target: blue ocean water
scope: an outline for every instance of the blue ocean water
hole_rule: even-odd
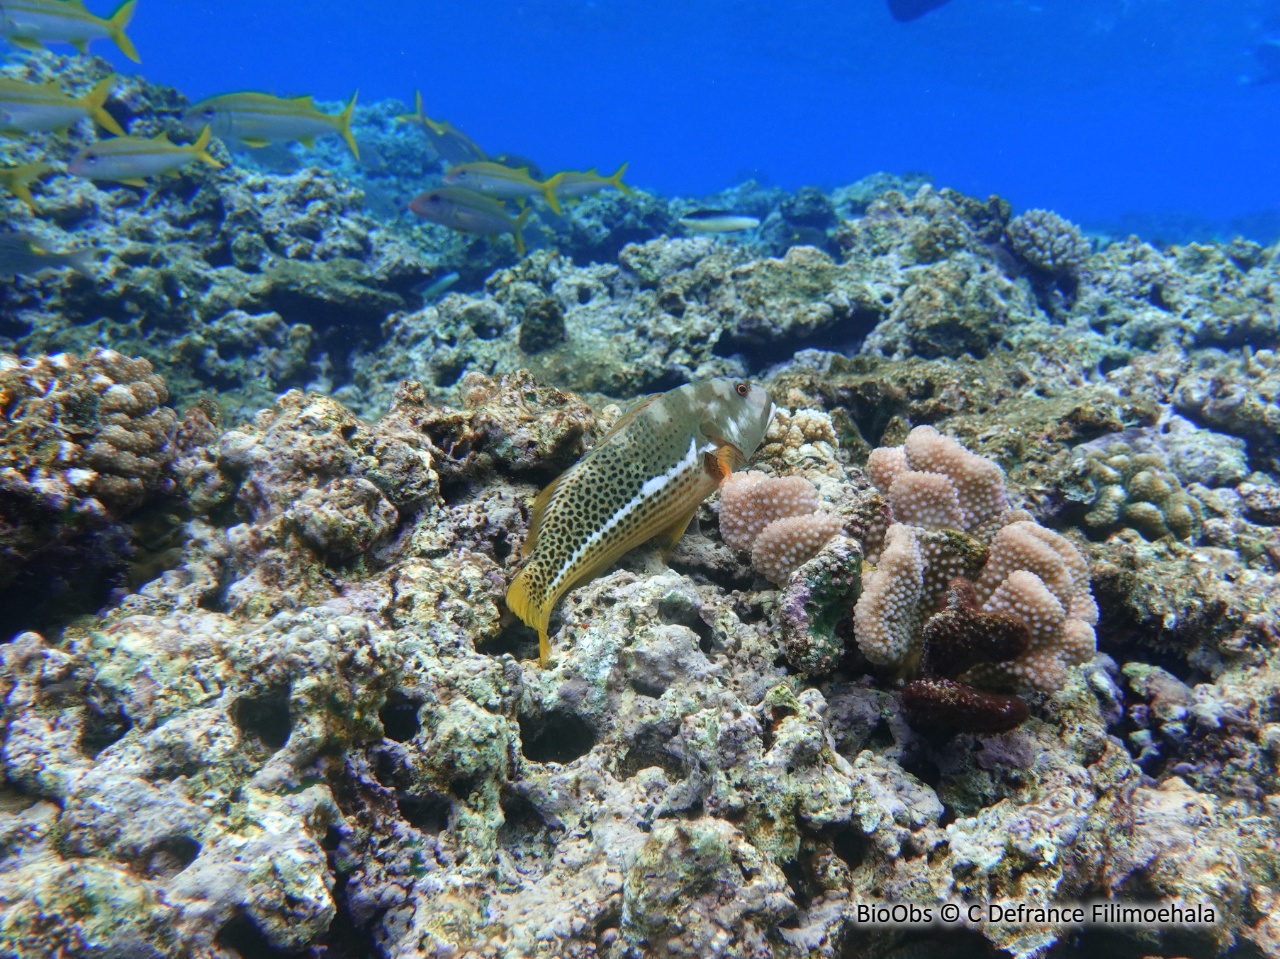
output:
[[[883,0],[657,0],[642,4],[603,0],[523,0],[445,3],[434,0],[385,0],[377,4],[243,0],[173,4],[141,0],[129,32],[143,56],[138,68],[101,41],[94,51],[196,98],[239,88],[343,100],[359,87],[362,102],[423,92],[429,115],[447,117],[492,152],[506,150],[533,158],[545,169],[630,166],[629,180],[664,193],[703,194],[751,177],[784,187],[845,184],[874,171],[926,171],[937,183],[977,195],[1000,193],[1019,207],[1046,207],[1097,228],[1179,226],[1203,232],[1240,230],[1261,240],[1280,232],[1276,171],[1280,142],[1280,88],[1259,52],[1280,36],[1280,4],[1274,0],[1041,0],[956,0],[911,23],[893,21]]]

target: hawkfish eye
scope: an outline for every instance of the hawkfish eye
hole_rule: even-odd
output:
[[[736,393],[741,397],[746,397],[749,393],[750,389],[747,383],[743,382],[738,382],[735,386]]]

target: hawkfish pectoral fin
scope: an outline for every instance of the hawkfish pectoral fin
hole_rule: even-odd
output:
[[[704,454],[704,467],[709,476],[713,477],[717,483],[722,482],[728,475],[741,467],[746,459],[742,450],[733,443],[711,433],[704,424],[703,432],[708,438],[713,447]]]
[[[252,148],[258,149],[266,147],[270,145],[271,141],[265,138],[257,137],[241,138],[242,143]]]
[[[128,178],[120,178],[117,182],[127,185],[142,188],[148,187],[148,183],[144,178],[138,177],[130,177]]]
[[[298,142],[308,149],[312,149],[315,145],[315,138],[312,136],[308,136],[304,137],[299,137]]]
[[[45,49],[44,45],[37,39],[30,37],[7,37],[8,41],[13,45],[25,50],[32,51],[40,51]]]
[[[667,528],[659,532],[656,538],[664,561],[668,558],[675,548],[696,515],[699,504],[694,505],[685,515],[681,516]]]

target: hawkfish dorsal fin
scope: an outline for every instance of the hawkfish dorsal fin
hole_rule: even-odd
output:
[[[547,509],[569,472],[566,471],[541,490],[530,506],[530,519],[528,531],[520,553],[524,556],[529,556],[535,547]]]
[[[592,448],[599,447],[612,438],[621,430],[636,419],[639,415],[664,394],[658,393],[653,393],[642,398],[624,412],[605,433],[598,438]]]

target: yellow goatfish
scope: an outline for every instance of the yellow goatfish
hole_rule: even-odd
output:
[[[522,231],[532,210],[528,207],[516,218],[509,217],[502,201],[459,187],[442,186],[425,192],[415,197],[408,206],[411,211],[424,219],[460,232],[487,235],[512,232],[517,254],[523,257],[526,251]]]
[[[184,112],[183,123],[192,134],[206,125],[220,138],[238,140],[250,147],[261,148],[274,142],[297,141],[308,147],[313,146],[315,137],[335,133],[342,137],[354,156],[359,161],[359,149],[350,129],[358,91],[338,115],[327,114],[317,109],[311,96],[283,98],[264,93],[248,92],[220,95],[200,101]]]
[[[502,200],[521,200],[533,195],[542,195],[557,215],[562,212],[556,193],[556,188],[559,182],[556,177],[543,181],[539,181],[530,176],[529,167],[515,168],[489,161],[480,161],[453,166],[443,178],[445,184],[467,189]]]
[[[13,167],[0,169],[0,186],[24,202],[34,212],[37,208],[30,189],[30,184],[37,181],[55,169],[53,165],[41,162],[34,162]]]
[[[110,180],[134,186],[147,186],[145,178],[163,175],[177,176],[179,169],[196,160],[218,169],[224,165],[207,152],[211,136],[209,128],[205,127],[196,142],[190,145],[174,145],[163,132],[152,139],[128,136],[101,140],[80,151],[68,164],[68,171],[74,175],[96,180]]]
[[[0,0],[0,35],[16,46],[26,49],[41,49],[47,42],[68,42],[82,54],[86,53],[88,43],[94,39],[111,38],[128,58],[135,62],[141,61],[133,44],[124,32],[134,13],[137,0],[126,0],[107,18],[98,17],[87,10],[82,0]]]
[[[463,132],[448,122],[432,120],[425,114],[423,100],[420,91],[415,91],[415,113],[399,115],[395,119],[419,127],[426,135],[430,145],[442,160],[450,164],[457,164],[487,159],[485,153]]]
[[[572,199],[602,191],[608,188],[613,188],[627,195],[632,194],[632,189],[621,180],[629,164],[623,163],[610,177],[601,176],[594,168],[586,172],[564,171],[556,175],[553,179],[556,183],[555,192],[562,199]]]
[[[538,633],[540,661],[546,667],[550,652],[547,632],[551,610],[563,594],[602,573],[627,551],[657,536],[666,550],[674,547],[702,502],[734,470],[745,464],[761,443],[776,408],[764,388],[730,378],[718,378],[650,396],[628,411],[578,463],[543,490],[532,504],[529,532],[522,552],[529,559],[507,590],[507,606]]]
[[[104,105],[111,93],[116,77],[110,76],[101,81],[81,99],[67,96],[57,84],[32,83],[0,77],[0,133],[10,134],[66,130],[81,119],[91,117],[97,124],[117,136],[124,135],[124,130],[112,115],[105,110]]]
[[[0,277],[36,274],[48,269],[61,269],[68,268],[92,278],[91,266],[92,250],[52,251],[46,248],[41,240],[27,233],[0,233]]]

